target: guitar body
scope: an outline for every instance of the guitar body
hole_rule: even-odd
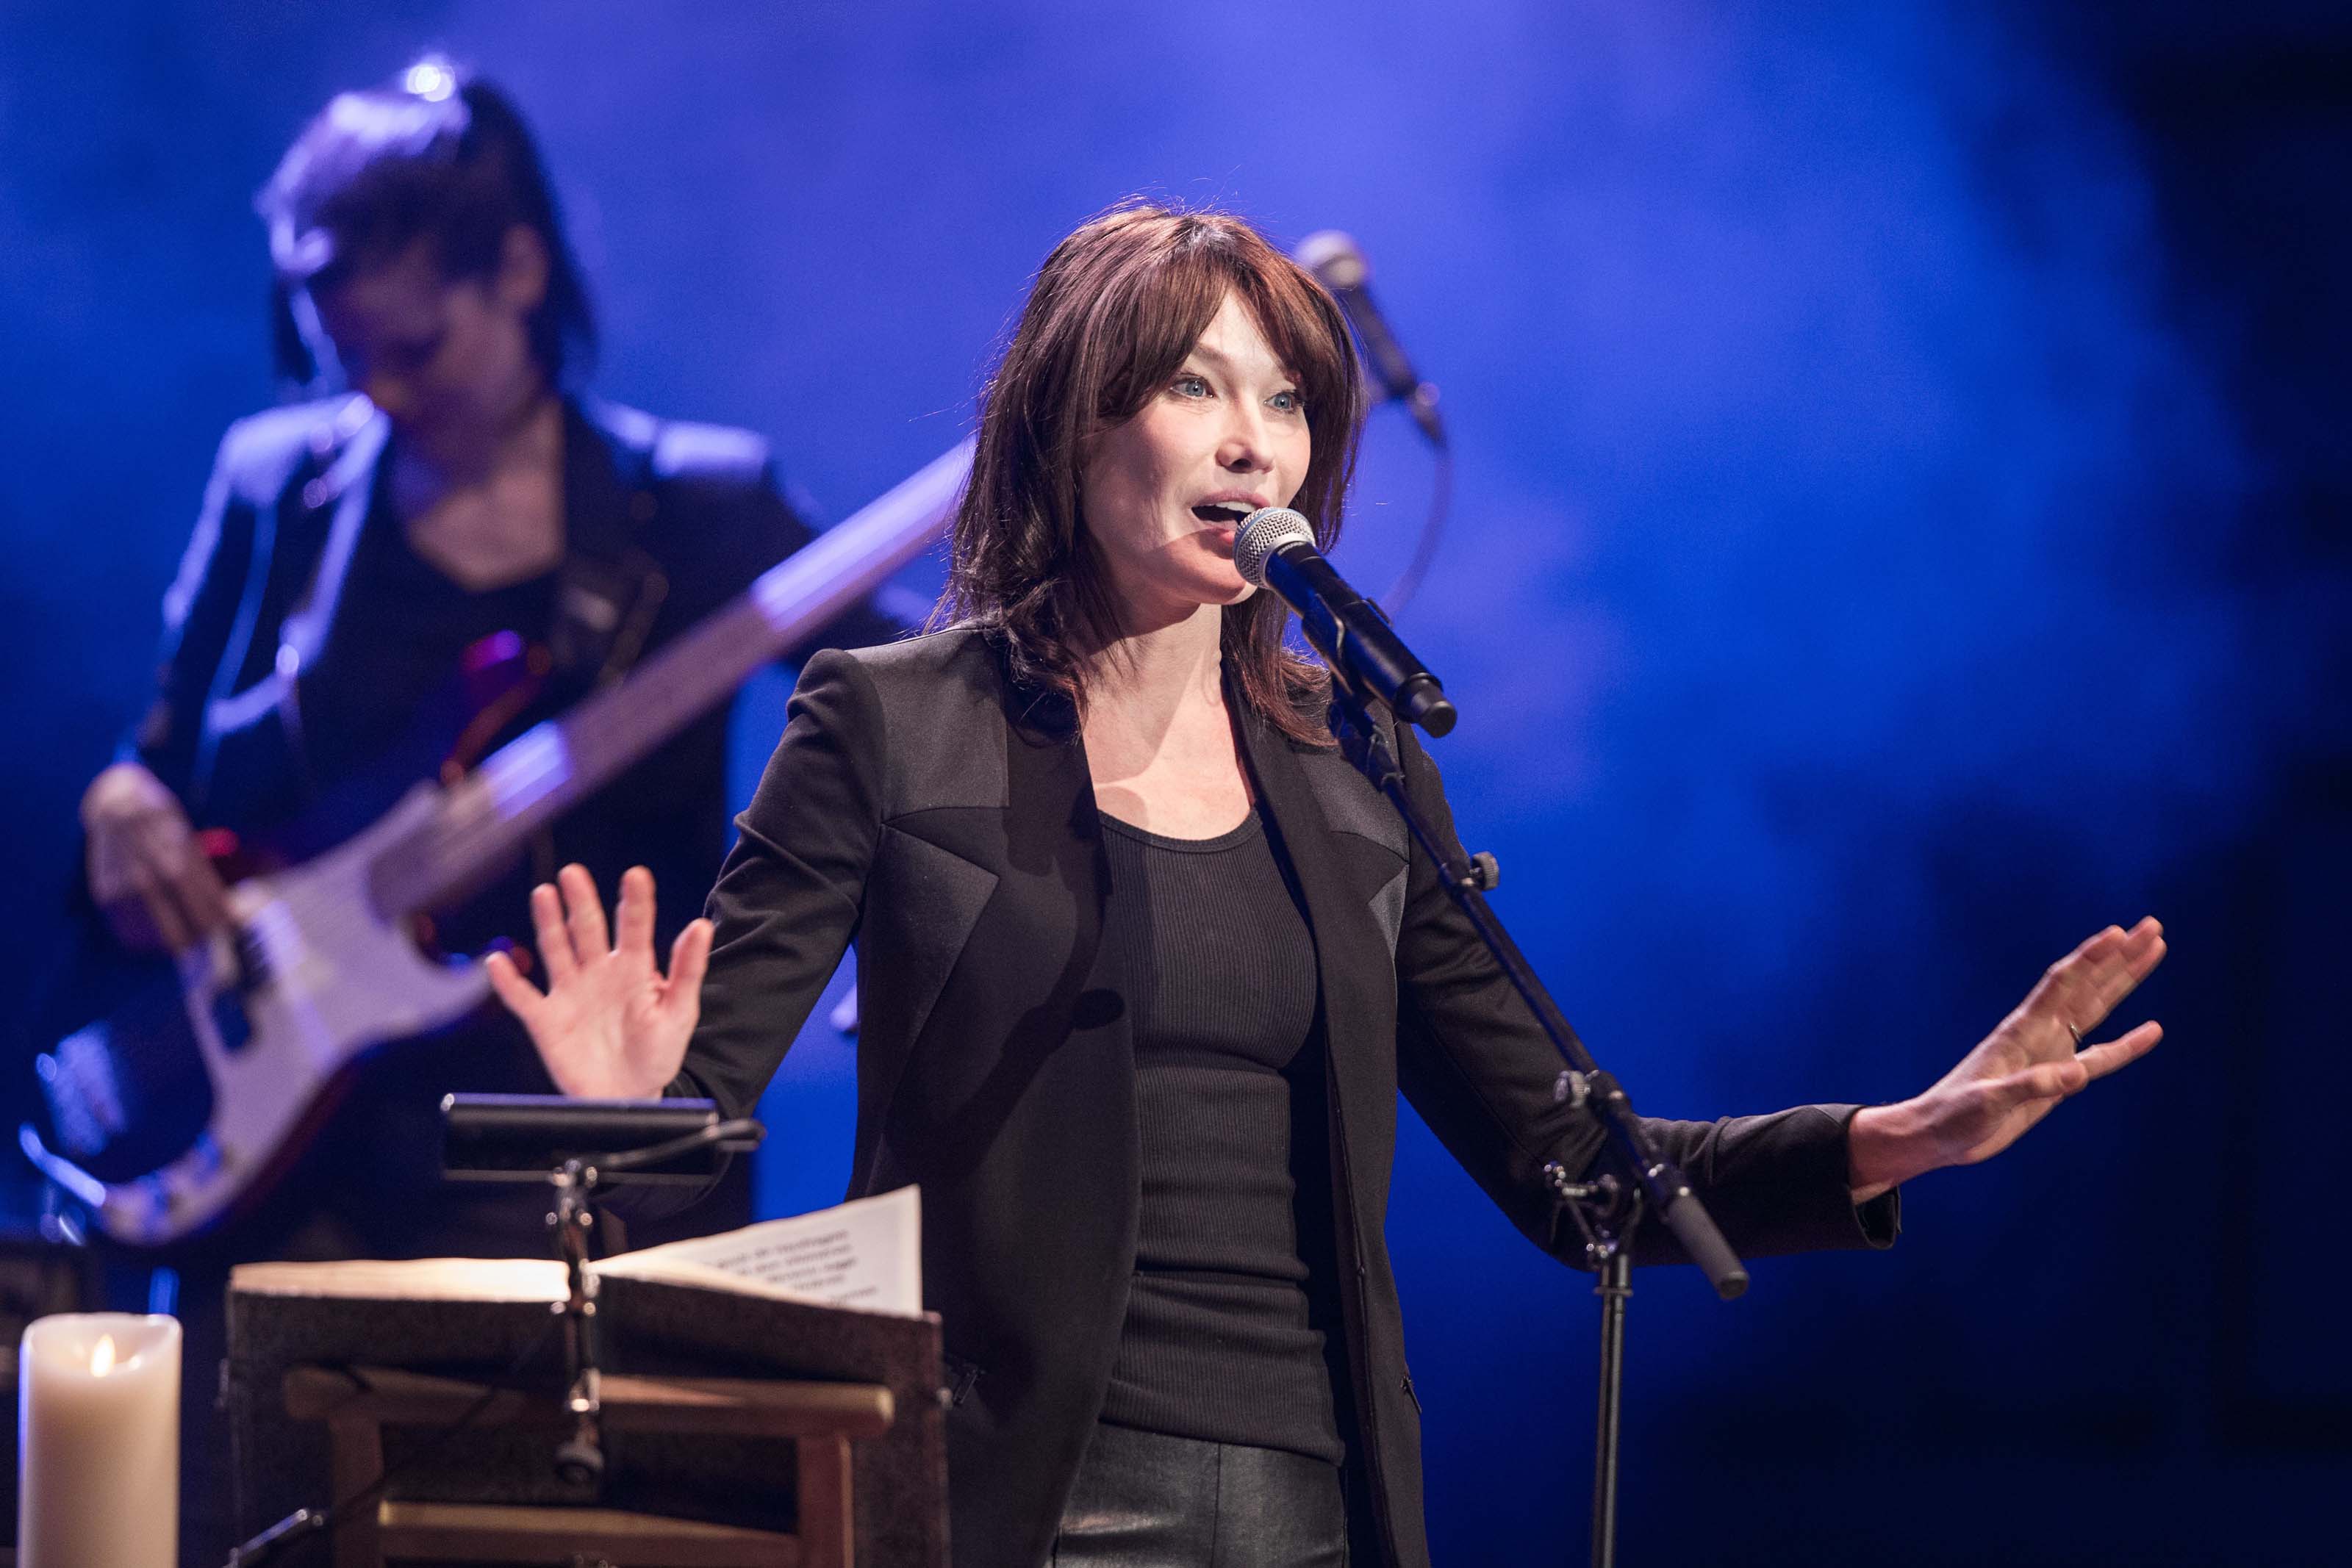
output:
[[[376,911],[368,883],[374,859],[438,811],[443,790],[423,783],[373,828],[305,865],[233,886],[231,930],[171,961],[124,967],[138,988],[105,1017],[64,1038],[39,1066],[61,1152],[102,1186],[96,1218],[108,1235],[136,1247],[163,1247],[190,1239],[229,1219],[298,1154],[347,1073],[374,1047],[451,1025],[489,997],[487,977],[476,962],[436,960],[419,950],[402,919]]]
[[[509,632],[468,648],[453,677],[420,703],[401,734],[354,776],[263,836],[245,838],[217,831],[202,835],[228,886],[231,925],[209,943],[174,957],[127,953],[107,943],[79,954],[59,995],[58,1043],[35,1063],[58,1148],[89,1181],[74,1183],[106,1233],[129,1245],[159,1248],[187,1241],[234,1218],[300,1155],[361,1057],[380,1045],[446,1026],[488,997],[487,980],[471,962],[445,962],[420,950],[409,915],[381,912],[369,882],[377,859],[440,812],[446,791],[425,779],[475,763],[482,746],[540,693],[543,665]],[[276,724],[259,724],[223,746],[222,767],[264,778],[292,771],[268,750],[284,743]]]

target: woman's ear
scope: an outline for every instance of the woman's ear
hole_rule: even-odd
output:
[[[537,310],[547,297],[551,266],[546,244],[537,230],[527,225],[512,225],[504,235],[494,291],[500,303],[521,315]]]

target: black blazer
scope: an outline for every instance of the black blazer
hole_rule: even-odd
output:
[[[857,943],[861,1037],[852,1196],[921,1184],[925,1291],[961,1375],[948,1427],[954,1559],[969,1568],[1044,1563],[1114,1364],[1136,1246],[1139,1162],[1132,1044],[1117,988],[1095,983],[1108,875],[1087,758],[1066,702],[1013,686],[988,639],[957,630],[808,663],[788,723],[709,904],[718,931],[699,1026],[675,1092],[709,1094],[731,1115],[751,1108],[849,942]],[[1381,1561],[1410,1568],[1427,1563],[1420,1506],[1419,1420],[1383,1231],[1398,1088],[1531,1240],[1572,1261],[1580,1246],[1539,1176],[1547,1159],[1583,1170],[1599,1148],[1593,1130],[1552,1102],[1559,1061],[1407,839],[1400,818],[1339,753],[1294,743],[1263,722],[1240,726],[1261,804],[1290,852],[1315,940],[1328,1071],[1334,1194],[1346,1350]],[[1844,1107],[1804,1107],[1768,1117],[1655,1124],[1739,1249],[1751,1254],[1891,1241],[1893,1202],[1857,1213],[1847,1198]],[[1438,773],[1407,732],[1397,738],[1412,791],[1451,835]]]

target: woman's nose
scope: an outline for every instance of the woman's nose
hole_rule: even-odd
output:
[[[1259,422],[1250,413],[1240,413],[1235,414],[1220,444],[1217,455],[1221,466],[1230,473],[1263,472],[1271,466],[1271,446]]]

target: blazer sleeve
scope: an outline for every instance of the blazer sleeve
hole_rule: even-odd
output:
[[[232,427],[218,451],[196,526],[163,602],[163,624],[154,692],[145,710],[119,744],[114,760],[135,760],[155,774],[193,813],[202,810],[194,771],[208,698],[236,625],[252,570],[257,532],[257,507],[238,494],[233,477],[239,427]],[[76,831],[79,841],[62,894],[68,930],[61,939],[67,948],[112,954],[116,943],[89,888],[87,835]],[[70,993],[73,983],[60,976],[37,990],[36,1011],[45,1011],[51,998]]]
[[[163,601],[163,632],[155,696],[130,737],[122,755],[143,764],[184,800],[194,792],[194,769],[208,702],[248,591],[257,538],[257,508],[235,482],[235,457],[240,447],[240,425],[228,432],[216,457],[196,527]]]
[[[1529,1239],[1569,1262],[1583,1265],[1581,1233],[1556,1202],[1541,1174],[1547,1161],[1588,1173],[1601,1152],[1602,1134],[1590,1119],[1554,1102],[1552,1088],[1564,1064],[1475,931],[1448,895],[1427,855],[1412,856],[1397,956],[1400,1083],[1408,1100],[1465,1169]],[[1856,1106],[1808,1105],[1773,1113],[1699,1123],[1644,1119],[1662,1148],[1679,1163],[1735,1249],[1745,1255],[1891,1245],[1899,1225],[1898,1199],[1893,1192],[1856,1209],[1847,1186],[1846,1125]],[[1450,848],[1459,851],[1438,770],[1404,726],[1398,726],[1397,748],[1411,795]],[[1652,1220],[1636,1232],[1636,1262],[1686,1261],[1664,1227]]]
[[[870,679],[854,659],[835,651],[810,659],[791,701],[785,731],[748,807],[737,819],[739,839],[724,862],[705,910],[717,927],[698,1028],[670,1093],[709,1097],[730,1117],[750,1113],[856,933],[879,826],[879,715]]]

